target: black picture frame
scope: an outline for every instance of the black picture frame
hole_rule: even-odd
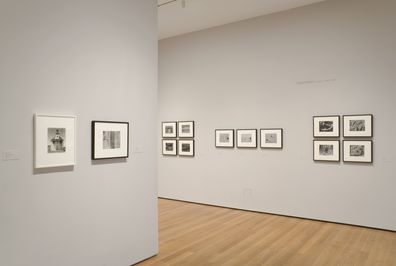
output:
[[[235,148],[235,130],[233,129],[215,129],[215,147],[218,148]],[[220,132],[227,133],[231,134],[232,137],[230,141],[231,143],[227,145],[221,145],[219,141],[218,134],[218,133],[222,133]]]
[[[179,138],[194,138],[195,134],[195,121],[178,121],[177,124],[177,134]],[[184,131],[180,128],[184,125],[182,124],[190,124],[191,128],[191,134],[185,134],[181,131]]]
[[[374,125],[374,116],[371,114],[355,114],[353,115],[343,115],[343,136],[346,138],[371,138],[373,137]],[[360,118],[360,120],[364,119],[368,119],[369,123],[368,124],[369,129],[366,134],[361,134],[357,133],[359,132],[358,130],[354,131],[346,130],[348,129],[347,124],[350,124],[347,122],[350,122],[349,118],[353,118],[358,119]]]
[[[236,144],[237,148],[248,149],[256,149],[258,145],[257,144],[257,129],[237,129],[236,132]],[[241,134],[245,131],[247,134],[250,130],[250,133],[252,133],[251,131],[255,132],[253,133],[255,138],[254,143],[253,141],[251,142],[255,145],[242,145],[239,139],[239,134]]]
[[[91,159],[94,160],[114,159],[121,158],[129,158],[129,122],[111,121],[92,120],[91,123]],[[113,142],[117,143],[117,139],[115,142],[114,139],[119,137],[118,141],[120,146],[119,148],[114,148],[104,149],[106,148],[99,149],[100,147],[98,141],[102,141],[104,147],[104,136],[99,133],[104,132],[103,129],[109,129],[120,130],[120,135],[118,136],[109,137],[113,139]],[[112,150],[111,155],[106,155],[106,150]],[[120,149],[119,154],[114,156],[114,154],[117,154],[116,149]],[[101,129],[99,129],[99,125],[101,125]],[[122,130],[123,134],[121,134]]]
[[[369,164],[373,163],[373,141],[371,140],[351,140],[347,139],[349,140],[343,140],[343,162],[348,163],[364,163]],[[356,145],[361,144],[369,144],[369,148],[370,152],[368,153],[369,159],[367,160],[363,159],[365,158],[360,158],[361,156],[356,156],[355,160],[351,159],[345,159],[348,158],[353,158],[353,156],[348,156],[348,151],[347,153],[346,148],[349,147],[345,144],[352,144],[352,143]],[[361,159],[359,161],[358,157]]]
[[[327,115],[323,116],[313,116],[313,137],[316,138],[340,138],[340,122],[341,118],[340,115]],[[320,120],[325,119],[327,118],[327,120],[321,122],[331,122],[333,128],[336,127],[333,131],[322,131],[321,133],[321,129],[320,129],[323,124],[324,128],[326,124],[323,123],[321,126]]]
[[[182,157],[194,157],[195,155],[195,143],[194,139],[179,139],[177,142],[178,155]],[[184,148],[180,147],[183,143],[187,143],[186,142],[190,143],[190,151],[188,152],[183,151],[183,149]]]
[[[177,130],[178,126],[176,121],[165,121],[167,122],[162,122],[162,128],[161,126],[162,134],[162,138],[177,138],[177,134],[178,134]],[[168,133],[166,132],[166,128],[167,126],[171,126],[173,128],[173,132],[172,133]]]
[[[313,140],[313,161],[318,162],[340,162],[341,158],[340,154],[341,152],[340,148],[341,148],[340,140],[333,140],[335,139],[328,140],[324,140],[320,139],[322,140]],[[331,143],[332,145],[336,145],[336,151],[338,151],[337,155],[335,159],[329,159],[331,158],[326,159],[323,155],[322,157],[324,158],[320,159],[321,154],[317,154],[316,145],[318,143],[322,143],[322,145],[328,145]]]
[[[260,148],[265,149],[283,149],[283,128],[264,128],[260,129]],[[262,133],[266,131],[271,132],[279,131],[280,133],[280,143],[277,145],[270,145],[264,146],[263,144],[263,140]],[[265,141],[264,142],[265,144]]]
[[[162,155],[167,156],[177,156],[178,152],[178,144],[176,139],[163,139],[162,142]],[[165,148],[167,142],[172,142],[174,149],[175,150],[171,152],[167,152]]]

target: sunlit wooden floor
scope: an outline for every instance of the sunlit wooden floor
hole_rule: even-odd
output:
[[[158,266],[171,265],[191,266],[198,265],[233,265],[237,266],[254,265],[344,265],[368,266],[381,265],[396,265],[396,233],[392,232],[338,224],[272,215],[182,202],[163,199],[159,199],[159,254],[137,265],[141,266],[154,265]]]

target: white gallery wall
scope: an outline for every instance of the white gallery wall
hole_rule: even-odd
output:
[[[165,157],[159,154],[159,196],[169,198],[237,208],[396,230],[396,144],[395,140],[396,58],[396,2],[392,0],[329,0],[324,2],[288,11],[163,40],[159,44],[159,121],[176,121],[195,120],[195,158]],[[325,115],[364,114],[374,114],[374,164],[333,163],[313,162],[312,116]],[[215,129],[284,128],[284,150],[240,149],[225,149],[215,148]]]
[[[69,1],[53,0],[1,0],[0,5],[0,149],[2,157],[7,151],[18,160],[5,161],[0,157],[0,265],[15,266],[31,265],[38,266],[84,266],[95,265],[121,266],[130,265],[157,253],[157,160],[156,133],[158,129],[157,118],[157,8],[155,0],[73,0]],[[73,169],[69,167],[41,170],[33,170],[33,113],[57,115],[77,115],[77,163]],[[130,158],[91,162],[91,120],[130,121]]]

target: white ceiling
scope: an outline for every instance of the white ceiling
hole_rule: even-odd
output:
[[[200,30],[222,25],[246,19],[290,9],[323,1],[325,0],[158,0],[158,13],[159,39],[162,39]]]

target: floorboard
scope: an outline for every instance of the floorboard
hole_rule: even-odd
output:
[[[266,214],[190,203],[159,198],[159,255],[136,265],[141,266],[169,266],[173,265],[190,266],[196,266],[225,265],[229,266],[262,265],[345,265],[368,266],[396,266],[396,233],[392,232],[361,227]]]

